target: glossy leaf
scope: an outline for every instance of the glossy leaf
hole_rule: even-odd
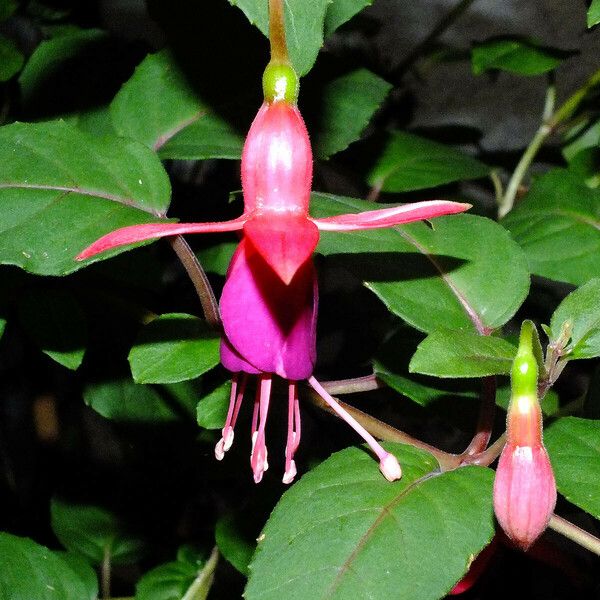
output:
[[[366,69],[360,69],[344,75],[327,84],[324,90],[322,102],[323,109],[319,116],[320,128],[313,140],[315,155],[321,158],[326,158],[347,148],[349,144],[359,139],[368,122],[384,100],[392,86],[387,82]]]
[[[588,9],[587,18],[587,24],[588,28],[592,27],[600,22],[600,0],[592,0],[590,5]]]
[[[368,176],[368,183],[386,192],[402,192],[434,187],[462,180],[485,177],[491,171],[488,166],[456,149],[406,132],[394,131],[389,137],[383,151]]]
[[[491,40],[475,45],[472,51],[472,64],[473,72],[477,75],[489,70],[500,70],[523,75],[539,75],[555,69],[572,53],[556,49],[543,47],[531,41],[522,39],[501,39],[499,40]]]
[[[83,359],[87,343],[87,323],[82,309],[79,303],[73,295],[64,290],[43,288],[31,290],[24,294],[19,303],[19,313],[21,322],[28,334],[42,351],[60,364],[69,369],[75,370],[79,367]]]
[[[119,134],[139,141],[155,151],[164,159],[195,159],[222,158],[239,159],[244,139],[199,99],[180,70],[170,53],[164,51],[148,55],[137,68],[130,80],[125,83],[111,104],[110,110],[114,126]]]
[[[600,273],[600,190],[591,190],[571,172],[561,169],[556,169],[535,180],[528,194],[502,222],[525,251],[531,272],[552,279],[580,286]]]
[[[173,383],[196,378],[211,369],[219,363],[219,336],[209,329],[203,320],[188,314],[173,313],[162,315],[143,328],[129,355],[129,360],[134,380],[138,383]]]
[[[286,35],[289,55],[292,64],[299,76],[305,75],[312,67],[323,43],[324,31],[324,23],[329,4],[328,0],[313,0],[309,3],[304,0],[286,0],[285,5]],[[237,6],[242,10],[250,22],[258,27],[263,34],[268,36],[269,19],[268,14],[268,3],[261,0],[229,0],[230,4]]]
[[[546,430],[544,440],[550,456],[556,480],[558,491],[574,504],[593,515],[596,519],[600,519],[600,421],[583,419],[575,417],[565,417],[551,424]]]
[[[207,429],[220,429],[224,426],[228,409],[231,389],[231,382],[225,382],[200,400],[197,406],[197,421],[199,425]]]
[[[485,468],[469,467],[431,477],[438,466],[430,456],[410,448],[395,445],[387,447],[398,455],[404,470],[402,479],[393,483],[387,482],[378,471],[372,457],[363,448],[350,448],[336,454],[307,474],[282,496],[260,537],[245,595],[248,600],[284,598],[298,600],[307,598],[372,600],[387,599],[392,595],[405,600],[433,600],[444,596],[466,570],[470,561],[489,541],[493,534],[491,495],[493,473]]]
[[[192,584],[205,562],[205,556],[200,553],[187,549],[178,553],[177,560],[160,565],[145,573],[136,586],[135,600],[182,600]]]
[[[108,553],[113,564],[130,564],[138,560],[143,553],[144,549],[143,541],[136,535],[132,535],[127,529],[124,524],[115,514],[99,506],[70,504],[54,498],[51,503],[51,525],[56,536],[64,547],[71,551],[84,557],[94,564],[99,565]]]
[[[502,339],[496,337],[479,335],[475,333],[457,330],[439,330],[432,333],[419,345],[410,363],[409,370],[413,372],[440,377],[480,377],[497,374],[509,374],[516,352],[516,347]]]
[[[594,358],[600,355],[600,279],[596,278],[591,280],[570,294],[563,300],[554,313],[551,321],[552,339],[556,340],[560,334],[563,326],[568,320],[571,324],[571,340],[567,348],[569,358],[576,359]]]
[[[124,378],[97,383],[91,383],[84,389],[83,396],[85,403],[104,417],[122,422],[139,422],[156,423],[173,421],[177,419],[177,414],[162,395],[152,386],[137,384],[129,379]]]
[[[0,82],[4,82],[9,80],[20,70],[24,63],[24,57],[12,41],[0,34]]]
[[[170,182],[156,155],[136,142],[113,137],[96,138],[87,136],[76,128],[62,121],[36,124],[14,124],[0,128],[0,163],[4,165],[0,177],[0,263],[17,265],[30,272],[46,275],[64,275],[77,270],[86,264],[112,256],[123,250],[117,249],[85,263],[75,262],[75,256],[99,237],[121,226],[158,221],[156,215],[165,213],[170,201]]]
[[[391,311],[422,331],[430,332],[440,328],[474,328],[469,313],[482,327],[494,329],[506,323],[515,313],[528,294],[529,277],[525,258],[522,251],[501,226],[490,220],[469,214],[436,218],[431,221],[432,228],[422,222],[389,229],[343,233],[323,232],[317,251],[327,255],[338,254],[337,260],[346,258],[347,269],[368,282],[367,287],[377,294]],[[312,214],[320,217],[372,208],[372,203],[325,194],[313,194]]]
[[[90,583],[87,575],[83,578],[76,573],[69,562],[47,548],[27,538],[22,538],[0,531],[0,597],[5,600],[95,600],[94,589],[90,589]]]

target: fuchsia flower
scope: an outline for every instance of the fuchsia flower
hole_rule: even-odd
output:
[[[557,492],[552,467],[542,439],[542,414],[537,395],[537,364],[531,348],[533,324],[525,322],[522,329],[519,349],[512,368],[512,394],[507,417],[507,441],[499,460],[494,483],[494,507],[497,520],[508,537],[523,550],[527,550],[546,528],[556,504]]]
[[[313,159],[307,130],[296,104],[298,81],[292,67],[272,62],[264,73],[265,100],[252,124],[244,146],[241,165],[244,211],[243,215],[230,221],[213,223],[160,223],[125,227],[100,238],[76,257],[81,260],[115,247],[153,238],[183,234],[241,230],[243,236],[230,264],[220,302],[220,308],[224,330],[221,347],[222,364],[233,373],[230,406],[222,436],[215,449],[216,458],[221,460],[233,442],[234,428],[240,410],[248,375],[257,375],[258,381],[252,423],[252,445],[251,464],[255,481],[259,482],[268,466],[265,430],[273,374],[288,380],[289,392],[288,427],[284,483],[290,483],[297,472],[293,456],[299,444],[301,432],[297,382],[306,379],[340,417],[350,424],[365,440],[379,458],[382,474],[391,481],[400,478],[401,470],[396,458],[390,454],[324,390],[312,375],[316,358],[315,339],[318,293],[314,266],[311,258],[319,239],[319,231],[349,231],[385,227],[465,211],[470,205],[444,201],[433,201],[320,219],[311,218],[309,211]]]

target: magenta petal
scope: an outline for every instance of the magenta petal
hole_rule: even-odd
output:
[[[463,212],[471,208],[470,204],[459,203],[448,201],[434,200],[403,205],[395,207],[357,213],[346,214],[320,219],[312,219],[318,228],[325,231],[348,231],[366,229],[382,228],[441,216]]]
[[[302,266],[289,285],[285,285],[250,244],[243,239],[233,258],[220,302],[221,314],[226,337],[231,346],[240,357],[254,368],[266,373],[275,373],[284,378],[295,380],[304,379],[311,375],[316,358],[315,343],[317,291],[314,268],[310,259]],[[235,354],[225,345],[224,363],[227,368],[244,366],[235,360]]]
[[[154,223],[130,226],[118,229],[100,238],[80,253],[75,259],[84,260],[104,251],[117,247],[156,238],[192,233],[224,232],[242,229],[247,219],[246,214],[236,219],[220,222],[198,223]]]

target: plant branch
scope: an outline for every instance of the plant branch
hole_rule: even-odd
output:
[[[289,61],[287,49],[285,27],[285,20],[283,4],[283,0],[269,0],[269,34],[271,53],[271,61],[277,63],[288,63]]]
[[[201,303],[205,318],[211,327],[215,329],[220,328],[221,323],[218,304],[205,272],[188,244],[183,237],[179,235],[169,240],[172,247],[181,262],[192,282]]]
[[[548,526],[555,531],[567,538],[597,555],[600,556],[600,539],[599,539],[590,533],[582,529],[576,525],[553,513]]]
[[[506,433],[503,433],[493,444],[478,454],[463,456],[462,459],[461,466],[472,464],[473,465],[488,466],[494,462],[501,453],[506,442]]]
[[[554,130],[552,123],[553,114],[556,97],[556,89],[554,84],[550,83],[547,88],[545,101],[541,124],[522,156],[509,181],[504,195],[501,200],[498,210],[499,219],[505,216],[512,210],[521,183],[538,151],[547,138]]]
[[[214,574],[219,558],[219,552],[216,546],[213,549],[209,558],[202,568],[193,582],[184,595],[181,600],[205,600],[207,597],[213,582]]]
[[[366,376],[342,380],[336,380],[321,382],[320,383],[327,392],[332,395],[338,395],[355,393],[371,391],[387,387],[386,384],[380,381],[374,373]]]
[[[482,387],[480,409],[477,426],[477,431],[462,456],[471,456],[480,454],[487,448],[491,435],[495,415],[496,401],[496,389],[497,385],[495,375],[483,378]]]

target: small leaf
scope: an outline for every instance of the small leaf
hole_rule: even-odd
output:
[[[19,303],[19,313],[21,322],[29,335],[43,352],[60,364],[71,370],[75,370],[80,366],[83,359],[87,342],[87,323],[82,309],[79,303],[73,295],[66,291],[57,289],[33,289],[23,295]]]
[[[481,178],[489,174],[490,168],[477,160],[451,147],[406,132],[396,131],[391,134],[382,154],[368,176],[368,183],[386,192],[403,192],[435,187],[457,181]]]
[[[144,327],[129,355],[129,360],[134,380],[138,383],[174,383],[198,377],[219,364],[219,337],[200,319],[188,314],[173,313],[162,315]]]
[[[419,345],[410,363],[409,371],[440,377],[480,377],[497,374],[506,374],[510,372],[511,366],[516,353],[516,347],[500,338],[480,335],[475,333],[457,330],[440,330],[432,333]]]
[[[592,0],[588,10],[587,17],[587,23],[588,29],[600,23],[600,0]]]
[[[46,275],[65,275],[97,260],[102,260],[121,252],[122,248],[104,253],[99,257],[83,263],[75,260],[77,254],[101,236],[117,228],[127,225],[159,221],[156,215],[164,214],[170,202],[170,183],[167,175],[155,154],[136,142],[110,136],[99,138],[86,135],[73,126],[58,121],[38,124],[17,123],[0,128],[0,162],[3,166],[0,176],[0,263],[17,265],[30,272]]]
[[[387,82],[366,69],[359,69],[339,77],[326,85],[323,93],[322,102],[323,108],[319,116],[320,128],[314,137],[314,153],[320,158],[326,158],[345,149],[353,142],[359,139],[372,116],[384,100],[392,86]]]
[[[545,444],[549,452],[559,492],[570,501],[595,517],[600,520],[600,421],[583,419],[574,417],[567,417],[557,420],[545,430]]]
[[[393,483],[387,482],[378,471],[373,457],[362,448],[350,448],[334,455],[307,474],[283,495],[267,522],[250,568],[250,576],[244,596],[248,600],[325,598],[330,599],[381,600],[393,597],[405,600],[436,600],[444,596],[464,573],[473,557],[488,543],[493,534],[492,501],[492,471],[478,467],[466,467],[439,475],[433,458],[415,449],[389,444],[387,448],[397,454],[403,467],[403,478]]]
[[[578,118],[575,125],[569,128],[564,137],[565,144],[562,149],[563,155],[568,162],[573,161],[578,154],[587,149],[597,149],[600,145],[600,120],[593,121],[591,118],[582,118],[581,122]]]
[[[105,509],[97,506],[69,504],[55,498],[51,501],[51,523],[53,531],[59,540],[68,550],[84,557],[94,564],[99,565],[108,553],[113,564],[130,564],[137,561],[143,553],[144,547],[142,540],[138,537],[130,534],[125,526],[116,515]]]
[[[323,44],[325,16],[328,9],[329,0],[285,0],[285,25],[288,50],[292,64],[299,76],[305,75],[312,67],[320,49]],[[250,23],[255,24],[264,35],[268,36],[269,19],[268,14],[268,3],[262,0],[229,0],[230,4],[237,6],[244,12]]]
[[[212,245],[204,249],[198,251],[196,254],[204,269],[209,272],[225,276],[235,250],[239,244],[239,240],[234,242],[225,242],[218,244]]]
[[[137,68],[130,80],[126,82],[111,103],[110,110],[114,125],[118,133],[137,140],[154,150],[164,159],[240,158],[243,142],[243,138],[197,97],[169,52],[164,51],[148,55]]]
[[[552,70],[557,67],[567,58],[573,54],[573,52],[543,47],[529,40],[517,39],[501,39],[499,40],[491,40],[475,45],[472,51],[472,66],[474,74],[478,75],[486,71],[495,69],[523,75],[539,75]]]
[[[544,277],[581,286],[600,273],[600,190],[592,190],[584,184],[572,173],[563,169],[555,169],[535,180],[528,194],[502,222],[525,251],[531,272]]]
[[[348,21],[365,7],[371,5],[374,0],[332,0],[328,7],[325,19],[325,38],[339,27]]]
[[[147,385],[137,384],[129,379],[117,379],[109,381],[89,384],[84,390],[83,395],[85,403],[106,418],[121,422],[139,422],[156,423],[173,421],[178,418],[176,413],[156,389]]]
[[[254,540],[248,539],[247,530],[247,519],[227,515],[219,519],[216,524],[215,531],[215,537],[217,545],[221,553],[225,558],[229,562],[241,573],[247,577],[249,574],[249,565],[256,546]]]
[[[479,322],[481,327],[494,329],[506,323],[515,313],[526,297],[529,289],[529,276],[525,257],[521,249],[502,226],[488,219],[466,214],[433,219],[430,227],[421,222],[393,228],[349,233],[322,232],[318,251],[342,263],[348,270],[367,282],[367,287],[373,291],[390,310],[418,329],[428,332],[441,328],[474,328],[470,315]],[[318,218],[362,210],[372,210],[374,204],[358,200],[325,194],[312,194],[311,213]]]
[[[64,560],[59,553],[55,553],[27,538],[21,538],[0,531],[0,588],[2,600],[94,600],[96,596],[91,594],[89,576],[80,577],[71,565],[71,561]]]
[[[197,421],[199,425],[207,429],[220,429],[224,426],[228,409],[231,390],[231,382],[225,382],[199,401],[197,407]]]
[[[20,70],[24,63],[24,57],[12,41],[0,34],[0,82],[4,82],[9,80]]]
[[[552,316],[551,322],[552,340],[556,340],[560,333],[565,322],[569,321],[571,325],[571,340],[566,350],[570,359],[585,359],[600,356],[600,278],[591,280],[565,297]]]

